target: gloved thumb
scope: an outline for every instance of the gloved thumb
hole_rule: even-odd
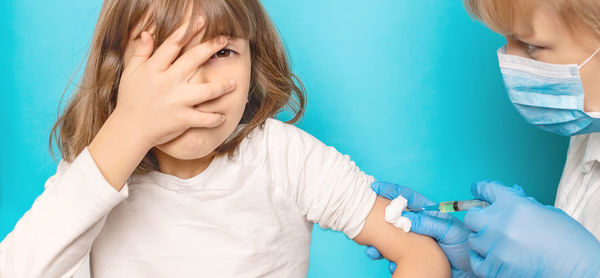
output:
[[[401,196],[407,200],[407,206],[409,209],[418,208],[422,208],[430,205],[434,205],[435,203],[416,191],[408,187],[388,182],[375,181],[371,185],[371,187],[378,195],[386,198],[392,200],[400,196]]]
[[[470,261],[471,267],[473,271],[477,276],[482,277],[486,277],[487,273],[484,271],[487,269],[487,265],[485,259],[474,251],[470,251]]]
[[[471,192],[474,197],[478,199],[487,201],[488,202],[493,203],[497,200],[498,196],[508,192],[514,189],[504,186],[501,182],[497,181],[485,180],[487,181],[480,181],[472,184],[471,188]]]
[[[450,230],[451,220],[437,217],[421,213],[416,213],[408,211],[404,211],[401,216],[407,217],[411,222],[411,231],[415,233],[431,237],[437,241],[443,243],[447,232]]]

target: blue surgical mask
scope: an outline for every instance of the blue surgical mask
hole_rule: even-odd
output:
[[[498,50],[499,63],[506,89],[513,104],[526,121],[543,130],[566,136],[596,132],[600,131],[600,112],[584,112],[584,93],[579,70],[599,52],[600,48],[580,65],[572,64],[564,65],[550,64],[514,55],[506,54],[506,45]]]

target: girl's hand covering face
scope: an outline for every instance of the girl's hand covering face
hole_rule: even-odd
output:
[[[194,22],[187,21],[181,26],[152,54],[154,47],[152,37],[146,32],[142,32],[141,37],[133,43],[134,50],[130,58],[125,55],[126,65],[121,77],[116,108],[113,114],[131,128],[139,131],[149,145],[154,146],[169,142],[190,128],[194,127],[205,128],[213,128],[222,125],[225,119],[225,115],[196,110],[194,106],[211,100],[233,91],[236,85],[234,79],[227,79],[212,83],[192,84],[188,82],[198,67],[210,60],[213,56],[222,57],[231,54],[227,49],[222,49],[228,44],[228,38],[221,37],[200,44],[185,52],[181,57],[177,58],[182,49],[190,41],[184,37],[189,24],[194,24],[194,35],[203,29],[204,20],[200,18]]]

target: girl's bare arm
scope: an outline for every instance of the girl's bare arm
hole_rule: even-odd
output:
[[[416,234],[411,232],[407,233],[395,227],[384,220],[385,208],[391,201],[381,197],[377,197],[376,201],[369,215],[361,232],[353,240],[362,245],[370,245],[376,247],[384,257],[396,263],[397,267],[392,277],[450,277],[451,275],[449,263],[444,253],[433,239],[428,237]]]

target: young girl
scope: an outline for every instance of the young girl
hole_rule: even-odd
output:
[[[432,238],[402,232],[383,220],[384,209],[389,202],[379,198],[369,189],[374,178],[360,171],[350,159],[294,126],[271,117],[295,99],[293,124],[304,112],[304,92],[295,83],[277,32],[258,0],[198,0],[194,1],[108,0],[103,5],[81,85],[52,131],[63,156],[55,174],[45,183],[45,190],[0,245],[0,277],[69,277],[90,273],[94,277],[302,277],[307,274],[312,223],[343,232],[357,243],[373,245],[398,266],[395,276],[426,277],[449,277],[448,261]]]

